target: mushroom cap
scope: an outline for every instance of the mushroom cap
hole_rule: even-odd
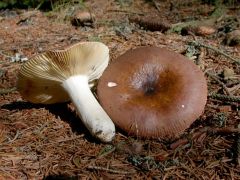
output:
[[[62,86],[62,82],[72,76],[79,75],[86,75],[89,80],[89,86],[92,87],[95,79],[98,79],[107,66],[109,59],[109,50],[107,46],[102,43],[98,42],[81,42],[67,48],[63,50],[49,51],[43,53],[35,56],[25,63],[21,68],[19,72],[17,86],[18,90],[23,97],[25,99],[33,103],[39,103],[48,104],[64,102],[71,100],[68,95],[65,91]]]
[[[196,120],[200,116],[204,109],[207,98],[207,84],[203,73],[195,64],[182,55],[175,53],[163,48],[153,47],[140,47],[129,51],[119,57],[107,67],[99,81],[97,89],[98,96],[100,103],[116,125],[125,131],[132,135],[148,138],[173,138],[178,136]]]

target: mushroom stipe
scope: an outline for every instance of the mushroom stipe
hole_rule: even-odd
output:
[[[19,91],[23,98],[33,103],[51,104],[56,103],[69,101],[71,99],[81,119],[92,135],[104,142],[108,142],[112,140],[115,135],[115,128],[114,124],[95,98],[90,89],[93,85],[94,80],[99,78],[106,67],[107,67],[109,59],[109,50],[107,46],[99,42],[80,42],[64,50],[54,51],[48,51],[32,58],[23,65],[20,70],[17,86]]]
[[[97,92],[100,103],[116,125],[128,133],[135,136],[146,138],[174,138],[181,134],[186,129],[203,113],[207,98],[207,84],[203,72],[192,62],[185,57],[181,55],[163,48],[153,47],[141,47],[127,52],[119,57],[108,66],[101,77],[98,84]],[[117,84],[117,86],[109,87],[109,82]]]

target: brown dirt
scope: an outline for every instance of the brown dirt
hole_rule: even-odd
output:
[[[17,90],[9,93],[1,93],[0,98],[0,179],[129,179],[240,179],[239,157],[236,158],[236,133],[225,131],[218,132],[215,128],[236,128],[240,122],[239,102],[223,101],[209,97],[204,113],[179,139],[170,141],[154,140],[142,140],[138,138],[131,137],[117,129],[117,136],[111,144],[103,144],[92,138],[77,117],[71,104],[35,105],[23,100]],[[240,60],[240,46],[227,46],[222,43],[227,34],[220,32],[222,27],[226,27],[227,21],[219,20],[215,27],[218,31],[210,35],[198,36],[191,33],[185,36],[175,33],[163,33],[159,31],[151,31],[144,29],[133,23],[128,23],[128,17],[138,14],[142,17],[154,15],[171,24],[196,19],[206,19],[215,7],[195,1],[189,4],[188,1],[154,1],[158,4],[159,12],[154,4],[143,0],[133,1],[109,1],[103,0],[95,1],[91,0],[84,3],[96,15],[95,27],[74,27],[67,21],[61,21],[62,14],[54,13],[50,17],[41,11],[33,10],[22,10],[0,11],[0,90],[11,88],[15,86],[21,62],[11,62],[9,58],[19,53],[29,58],[48,49],[59,49],[80,41],[88,41],[99,40],[109,46],[112,60],[129,49],[141,46],[152,46],[165,47],[176,52],[184,54],[189,46],[189,42],[198,41],[206,45],[214,47],[236,59]],[[239,84],[240,80],[240,69],[238,65],[220,53],[205,47],[196,48],[200,55],[194,60],[200,60],[199,65],[202,70],[214,74],[215,79],[206,74],[209,91],[225,95],[229,89],[238,85],[238,89],[230,92],[232,96],[240,96]],[[222,78],[222,72],[227,68],[233,69],[235,74],[228,79]],[[227,15],[240,19],[240,15],[237,8],[229,8]],[[240,28],[238,23],[234,28]],[[118,2],[123,2],[122,6]]]

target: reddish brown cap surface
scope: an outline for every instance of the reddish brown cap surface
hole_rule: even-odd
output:
[[[141,137],[154,138],[167,138],[176,137],[192,124],[203,112],[207,98],[207,84],[203,73],[196,65],[185,57],[181,55],[163,48],[153,47],[142,47],[127,52],[119,57],[112,63],[107,68],[104,72],[98,84],[97,91],[100,103],[117,126],[130,134]]]

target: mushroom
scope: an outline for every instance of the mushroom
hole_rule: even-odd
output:
[[[116,125],[131,135],[146,138],[175,138],[191,125],[203,112],[207,98],[207,84],[203,73],[195,64],[182,55],[170,51],[164,48],[152,47],[140,47],[129,51],[119,57],[108,66],[99,80],[97,88],[97,92],[100,103]],[[116,85],[114,86],[109,86],[109,83]]]
[[[112,140],[115,134],[115,128],[114,124],[95,98],[90,89],[94,84],[94,80],[98,79],[108,64],[109,58],[109,50],[107,46],[99,42],[80,42],[64,50],[48,51],[34,57],[25,63],[21,68],[19,74],[17,85],[18,90],[23,98],[33,103],[51,104],[69,101],[71,99],[75,107],[78,114],[80,115],[83,122],[93,136],[95,136],[104,142],[108,142]]]

